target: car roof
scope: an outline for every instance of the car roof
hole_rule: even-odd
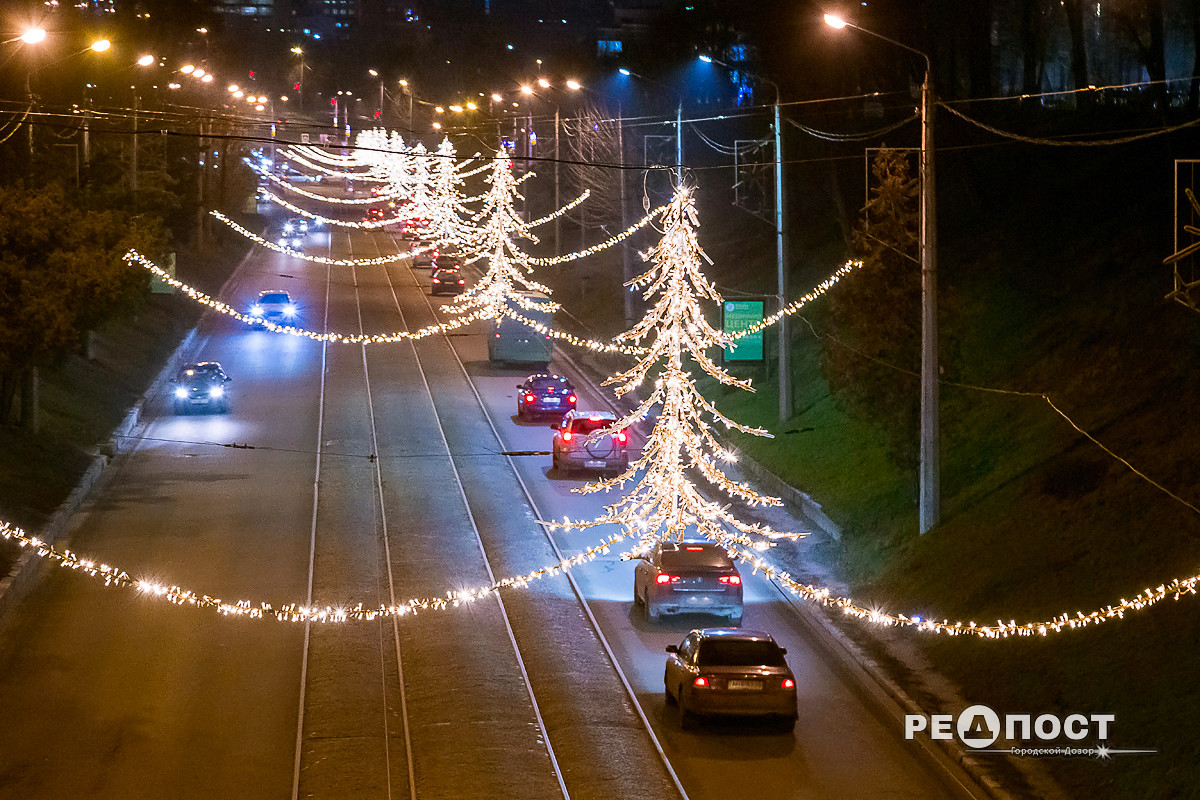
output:
[[[748,641],[768,641],[774,643],[775,641],[769,633],[760,630],[745,628],[729,628],[714,628],[696,629],[691,631],[703,640]]]
[[[614,413],[606,411],[592,411],[575,409],[567,413],[573,419],[589,419],[589,418],[601,420],[616,420],[617,418]]]
[[[265,290],[260,292],[259,295],[260,298],[264,297],[268,295],[276,294],[280,294],[288,296],[290,300],[290,294],[286,290],[278,289],[274,289],[270,290]]]
[[[546,373],[534,373],[527,376],[526,381],[530,381],[540,379],[546,379],[557,380],[561,382],[568,382],[567,378],[558,374]]]

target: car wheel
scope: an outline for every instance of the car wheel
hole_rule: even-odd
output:
[[[526,419],[526,416],[523,407],[518,403],[517,412],[518,421],[522,421]]]

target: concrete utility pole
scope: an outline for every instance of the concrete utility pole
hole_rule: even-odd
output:
[[[133,97],[133,128],[130,177],[130,183],[131,191],[136,192],[138,189],[138,96],[135,90]]]
[[[923,535],[940,522],[940,415],[938,345],[937,256],[934,121],[935,101],[931,60],[926,53],[872,31],[860,27],[832,14],[825,14],[824,19],[829,26],[839,29],[849,27],[885,41],[921,57],[925,66],[924,80],[921,88],[920,203],[920,237],[922,292],[922,314],[920,402],[919,530]]]
[[[560,109],[556,104],[554,135],[554,207],[555,211],[561,207],[560,196]],[[562,255],[561,236],[561,223],[562,215],[555,216],[555,255]]]
[[[628,216],[627,182],[624,168],[618,170],[619,191],[621,210],[621,220],[622,230],[627,230],[630,224]],[[634,293],[627,287],[623,287],[625,329],[631,329],[634,323]],[[629,255],[629,245],[627,239],[621,245],[623,283],[627,283],[633,278],[631,261]],[[623,131],[623,117],[620,107],[618,107],[617,129],[618,133],[618,147],[620,155],[620,163],[624,165],[625,149]]]

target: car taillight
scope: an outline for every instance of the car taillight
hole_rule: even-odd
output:
[[[533,403],[536,399],[535,395],[531,394],[526,394],[524,398],[525,402],[529,403]]]
[[[708,679],[704,676],[698,676],[694,679],[693,684],[694,686],[700,688],[706,688],[710,685]]]
[[[441,283],[440,279],[434,278],[432,279],[432,283],[436,284],[440,284]]]
[[[458,285],[465,285],[465,281],[464,279],[460,279],[457,281]]]
[[[572,433],[569,431],[564,431],[562,434],[562,438],[564,442],[569,442],[572,437]]]
[[[678,576],[674,576],[667,574],[660,574],[656,576],[656,583],[659,585],[663,585],[678,582],[681,580]]]
[[[726,576],[720,576],[718,580],[723,584],[736,586],[741,584],[740,575],[728,575]]]
[[[569,403],[573,404],[577,402],[577,400],[576,396],[572,394],[567,398],[568,402]]]
[[[795,681],[791,678],[784,678],[782,684],[782,688],[787,689],[795,689]]]
[[[626,444],[628,438],[626,432],[621,431],[614,437],[618,443],[622,444]]]

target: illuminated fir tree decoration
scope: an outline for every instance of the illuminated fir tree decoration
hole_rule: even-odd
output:
[[[736,457],[713,437],[713,424],[760,436],[771,436],[767,431],[743,425],[726,417],[699,393],[684,358],[723,384],[753,392],[750,382],[736,379],[711,360],[707,351],[727,345],[729,338],[709,325],[704,316],[702,302],[721,303],[721,297],[701,271],[700,260],[704,255],[696,239],[697,217],[691,192],[681,186],[664,215],[665,233],[646,258],[653,266],[631,282],[652,305],[636,326],[617,337],[617,343],[644,345],[647,352],[634,367],[605,381],[605,385],[616,384],[616,394],[625,395],[638,387],[656,370],[653,391],[634,411],[593,436],[610,435],[649,417],[657,407],[657,419],[641,454],[622,475],[574,490],[586,494],[620,487],[644,469],[640,482],[619,502],[606,507],[606,513],[594,520],[551,523],[554,527],[570,530],[615,523],[624,527],[626,535],[640,540],[634,552],[644,552],[657,540],[681,540],[698,534],[728,547],[766,549],[774,539],[799,537],[805,534],[777,532],[767,526],[740,521],[727,506],[704,497],[692,478],[698,475],[722,493],[749,506],[780,505],[779,499],[759,494],[744,483],[731,480],[722,471],[718,462],[733,462]]]
[[[559,309],[555,303],[536,304],[525,297],[520,292],[529,291],[550,295],[549,288],[533,279],[530,257],[513,243],[518,239],[538,240],[515,210],[515,201],[521,198],[508,153],[503,148],[494,156],[490,175],[487,179],[490,189],[483,198],[483,207],[475,217],[476,231],[467,244],[468,252],[488,260],[488,267],[480,280],[443,309],[454,315],[481,313],[486,317],[497,319],[512,311],[512,306],[526,310],[549,312]]]
[[[459,166],[455,161],[455,150],[449,139],[445,137],[438,149],[438,158],[432,169],[433,192],[429,195],[427,236],[441,249],[451,246],[465,248],[474,233],[474,225],[470,221],[472,214],[463,204],[464,200],[461,188],[464,180],[461,176]]]

